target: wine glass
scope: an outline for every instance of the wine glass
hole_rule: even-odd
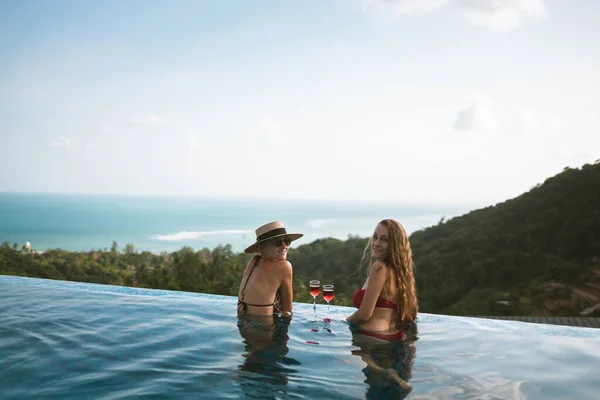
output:
[[[314,318],[316,321],[316,297],[319,295],[320,291],[320,281],[318,280],[310,280],[309,285],[310,293],[313,297],[313,306]]]
[[[326,319],[328,318],[329,308],[329,303],[334,297],[334,285],[329,284],[327,285],[323,285],[322,295],[324,300],[327,301],[327,308]]]

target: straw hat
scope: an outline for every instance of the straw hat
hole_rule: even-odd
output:
[[[245,253],[256,253],[260,247],[259,244],[263,242],[274,238],[281,237],[288,237],[293,241],[301,238],[304,234],[296,233],[287,233],[283,221],[275,221],[264,225],[255,230],[256,236],[256,242],[244,250]]]

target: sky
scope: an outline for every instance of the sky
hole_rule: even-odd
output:
[[[600,3],[596,0],[561,1],[539,0],[411,0],[201,1],[107,0],[103,2],[0,0],[0,191],[156,195],[251,198],[492,204],[517,196],[568,166],[575,167],[600,159],[600,45]]]

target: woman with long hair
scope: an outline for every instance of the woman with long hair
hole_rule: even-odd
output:
[[[358,310],[347,318],[348,322],[358,325],[357,333],[388,341],[402,340],[405,336],[405,330],[409,327],[413,327],[418,313],[418,305],[413,270],[412,253],[407,233],[400,223],[392,219],[385,219],[378,223],[363,253],[362,265],[368,253],[369,266],[368,271],[368,276],[362,288],[356,291],[353,297],[353,303]]]

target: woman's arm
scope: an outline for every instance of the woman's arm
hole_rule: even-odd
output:
[[[367,285],[361,306],[360,308],[346,319],[348,322],[361,324],[368,321],[371,317],[373,313],[377,300],[379,297],[386,281],[387,277],[387,273],[385,265],[381,262],[376,262],[372,267],[368,278]]]
[[[284,269],[284,273],[280,289],[281,302],[280,309],[280,314],[286,316],[291,317],[292,315],[293,289],[292,285],[293,279],[293,271],[291,263],[289,261],[285,261]]]

